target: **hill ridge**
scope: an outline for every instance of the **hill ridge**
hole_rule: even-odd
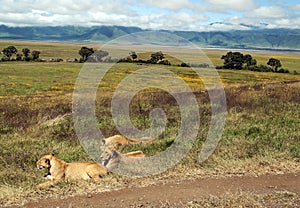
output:
[[[300,29],[264,29],[260,28],[258,29],[241,30],[219,31],[208,31],[204,32],[190,31],[179,31],[159,30],[162,31],[177,35],[197,45],[205,47],[236,48],[246,49],[251,48],[285,49],[300,49]],[[95,26],[91,27],[75,26],[37,26],[15,27],[11,27],[4,25],[0,25],[0,39],[5,40],[19,40],[42,41],[82,42],[106,42],[122,36],[138,32],[149,31],[138,27],[112,26]]]

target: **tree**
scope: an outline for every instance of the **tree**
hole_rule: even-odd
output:
[[[151,55],[150,63],[155,64],[159,61],[160,61],[165,58],[163,53],[160,51],[152,54]]]
[[[26,48],[23,48],[22,51],[24,58],[25,61],[29,61],[30,59],[29,55],[30,53],[30,49]]]
[[[243,58],[244,60],[244,65],[245,63],[247,67],[252,67],[256,65],[257,63],[258,62],[254,59],[253,59],[251,55],[247,54],[246,55],[245,54]]]
[[[23,54],[17,53],[16,56],[16,60],[18,61],[22,61],[22,58]]]
[[[271,66],[274,72],[277,72],[279,67],[281,67],[282,66],[280,60],[274,58],[270,58],[267,64],[267,65]]]
[[[39,59],[40,51],[32,51],[31,53],[33,61],[34,60],[35,60]]]
[[[222,56],[221,59],[225,60],[224,61],[224,66],[222,66],[226,69],[242,69],[243,67],[244,61],[244,57],[242,53],[238,52],[228,52],[227,54]]]
[[[6,56],[9,61],[10,59],[12,56],[12,55],[17,53],[17,50],[15,46],[8,46],[8,47],[3,49],[2,51],[5,56]]]
[[[137,57],[137,56],[136,52],[132,51],[130,54],[130,55],[134,61]]]
[[[90,56],[95,52],[93,48],[89,48],[84,46],[79,50],[79,54],[82,58],[83,62],[87,61],[88,57]]]

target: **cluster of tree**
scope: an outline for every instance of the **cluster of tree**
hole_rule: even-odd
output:
[[[269,72],[269,71],[285,73],[289,73],[289,71],[280,67],[282,66],[280,60],[274,58],[270,58],[267,63],[268,66],[262,65],[257,65],[257,60],[253,59],[251,55],[247,54],[245,55],[239,52],[231,52],[231,51],[224,55],[220,58],[224,60],[223,66],[217,68],[234,69],[238,70],[245,69],[255,71],[260,71]],[[107,51],[100,50],[96,50],[83,46],[78,52],[81,57],[78,61],[82,63],[87,61],[92,62],[120,62],[156,64],[171,65],[171,63],[166,59],[164,54],[160,51],[151,54],[149,60],[137,59],[138,55],[134,51],[130,52],[128,57],[121,59],[112,59]],[[2,54],[5,56],[1,58],[1,61],[34,61],[39,60],[40,51],[33,50],[31,52],[29,48],[23,48],[22,53],[18,53],[17,47],[13,46],[8,46],[2,50]],[[210,66],[208,64],[192,65],[186,63],[182,63],[177,66],[186,67],[199,67],[206,68]],[[59,61],[63,61],[60,58]],[[74,60],[77,62],[77,59]]]
[[[108,51],[104,51],[100,50],[96,51],[92,48],[90,48],[83,46],[79,51],[79,53],[81,57],[79,61],[82,62],[87,62],[85,61],[92,62],[109,62],[120,63],[124,62],[127,63],[150,64],[154,64],[171,65],[170,61],[167,60],[164,53],[160,51],[151,54],[149,59],[147,60],[142,59],[138,59],[138,55],[135,51],[131,51],[127,57],[120,59],[113,59],[107,55],[109,55]],[[210,68],[209,64],[205,63],[195,64],[182,63],[178,65],[175,66],[184,67],[191,67]]]
[[[133,63],[131,62],[138,63],[154,64],[171,65],[171,63],[166,59],[165,58],[165,53],[164,55],[161,51],[153,53],[150,55],[150,59],[146,60],[141,59],[137,59],[138,57],[136,53],[137,52],[131,51],[133,52],[129,53],[129,56],[118,61],[121,62],[126,62]]]
[[[1,58],[1,61],[38,61],[36,60],[43,61],[39,59],[40,53],[40,51],[35,50],[31,51],[29,48],[25,48],[21,49],[22,53],[18,53],[17,47],[13,46],[8,46],[2,50],[2,54],[5,56]],[[103,61],[104,57],[108,56],[108,52],[99,50],[100,51],[95,51],[93,48],[83,47],[79,50],[79,54],[81,57],[79,61],[80,63],[84,62],[88,60],[88,58],[92,61],[99,62]],[[61,58],[52,58],[48,61],[53,62],[60,62],[64,60]],[[75,60],[68,59],[65,61],[70,62],[78,62],[77,58],[73,59]],[[45,61],[47,60],[42,60]]]
[[[224,60],[223,65],[222,67],[218,67],[218,68],[231,69],[239,70],[244,69],[255,71],[268,72],[272,71],[275,72],[285,73],[289,73],[289,71],[280,67],[282,66],[280,60],[274,58],[270,58],[267,63],[268,66],[262,65],[257,65],[257,61],[256,60],[252,58],[252,56],[248,54],[244,55],[242,53],[238,52],[226,52],[228,53],[220,58]]]
[[[4,57],[1,58],[1,61],[35,61],[39,59],[40,51],[35,51],[37,50],[30,51],[30,49],[28,48],[24,48],[22,49],[22,53],[18,53],[18,51],[16,47],[14,46],[8,46],[2,50],[2,54],[4,54]]]

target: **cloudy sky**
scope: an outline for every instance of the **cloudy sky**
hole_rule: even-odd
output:
[[[73,25],[87,26],[106,25],[136,26],[145,29],[193,30],[195,31],[214,30],[245,29],[245,25],[262,26],[270,28],[300,28],[300,5],[299,0],[126,0],[26,0],[0,0],[1,4],[0,11],[0,24],[11,26],[50,26]]]

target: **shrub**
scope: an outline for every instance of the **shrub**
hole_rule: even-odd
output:
[[[287,69],[282,68],[277,71],[279,73],[289,73],[289,70]]]
[[[171,63],[167,60],[163,60],[159,62],[158,63],[158,64],[167,65],[171,65]]]
[[[126,58],[121,59],[117,62],[120,63],[132,63],[133,61],[130,57],[126,57]]]
[[[26,61],[31,61],[31,57],[24,57],[23,60]]]
[[[272,70],[272,68],[264,65],[260,65],[258,66],[257,66],[250,68],[251,71],[264,72],[271,72]]]
[[[79,61],[79,63],[84,63],[85,62],[84,58],[80,58]]]
[[[183,67],[190,67],[189,64],[183,62],[183,64],[182,62],[180,66]]]

